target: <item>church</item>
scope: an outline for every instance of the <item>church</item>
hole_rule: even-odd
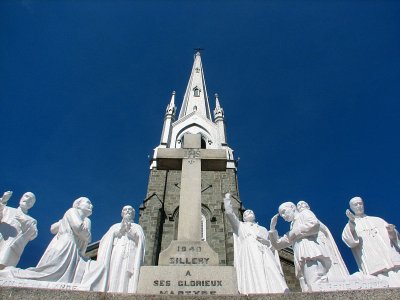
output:
[[[146,238],[145,266],[158,266],[159,254],[169,246],[172,241],[177,239],[178,231],[179,207],[182,167],[182,162],[178,160],[166,159],[162,156],[163,149],[182,149],[185,134],[199,134],[201,138],[201,149],[219,150],[225,150],[226,158],[223,162],[211,161],[201,165],[201,239],[207,242],[214,251],[218,254],[220,266],[234,266],[234,246],[231,226],[224,213],[223,198],[226,193],[230,193],[232,197],[232,204],[235,214],[241,219],[244,210],[244,206],[240,198],[237,175],[238,163],[234,156],[234,150],[228,145],[224,112],[217,94],[215,94],[215,108],[211,110],[205,82],[205,76],[200,52],[195,52],[194,61],[181,107],[178,115],[176,104],[176,95],[174,91],[166,108],[162,132],[159,145],[154,149],[154,153],[150,163],[150,171],[147,194],[140,208],[140,216],[139,223],[143,228]],[[300,287],[294,273],[293,252],[289,247],[280,251],[279,255],[287,284],[292,291],[299,291]]]

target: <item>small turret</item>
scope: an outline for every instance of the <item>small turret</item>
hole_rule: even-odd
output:
[[[220,139],[221,144],[222,146],[226,146],[227,145],[226,138],[226,131],[224,117],[224,112],[219,102],[219,98],[218,94],[215,94],[216,106],[214,110],[214,121],[218,127],[218,132]]]
[[[161,137],[160,146],[164,148],[168,147],[170,140],[172,124],[175,120],[176,109],[175,102],[175,91],[173,91],[172,94],[170,102],[167,106],[164,121],[162,133]]]

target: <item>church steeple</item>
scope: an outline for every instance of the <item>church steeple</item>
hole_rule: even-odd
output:
[[[224,112],[219,102],[218,95],[216,95],[216,106],[214,112],[214,121],[211,114],[205,82],[200,53],[196,52],[194,62],[181,109],[177,120],[175,117],[175,92],[173,93],[165,115],[160,144],[155,149],[150,168],[157,168],[158,149],[163,148],[182,148],[185,134],[201,134],[201,148],[206,149],[225,149],[227,156],[227,168],[235,169],[236,165],[233,154],[233,150],[228,146],[227,141]]]
[[[196,52],[194,59],[194,63],[188,84],[186,90],[184,97],[183,103],[179,115],[179,119],[185,116],[190,114],[195,111],[200,114],[211,120],[211,115],[209,105],[208,98],[201,59],[200,52]]]

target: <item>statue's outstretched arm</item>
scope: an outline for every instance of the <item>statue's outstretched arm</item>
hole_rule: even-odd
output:
[[[238,233],[240,222],[238,218],[233,211],[230,195],[228,192],[225,196],[224,201],[224,203],[225,213],[232,227],[235,234],[239,234]]]

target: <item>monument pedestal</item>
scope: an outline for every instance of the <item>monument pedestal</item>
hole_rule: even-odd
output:
[[[185,134],[184,138],[183,149],[177,153],[176,149],[166,149],[158,154],[158,163],[161,163],[160,159],[165,159],[164,163],[172,163],[177,159],[182,168],[180,198],[178,232],[178,239],[173,241],[159,256],[159,266],[141,266],[137,292],[142,294],[193,295],[227,295],[238,294],[236,274],[234,267],[226,266],[219,266],[218,254],[210,247],[206,241],[201,241],[201,171],[208,160],[224,161],[223,167],[225,170],[226,154],[225,150],[212,150],[201,149],[201,134]],[[210,163],[206,168],[210,168],[215,163]]]
[[[159,260],[159,266],[141,266],[137,293],[147,294],[189,295],[227,295],[238,294],[236,274],[235,268],[230,266],[218,266],[218,254],[204,241],[191,241],[173,240],[167,249],[160,253]]]
[[[202,266],[142,266],[140,270],[140,275],[137,293],[141,294],[176,295],[227,295],[238,294],[237,288],[236,273],[234,267],[228,266],[210,266],[206,267]]]

